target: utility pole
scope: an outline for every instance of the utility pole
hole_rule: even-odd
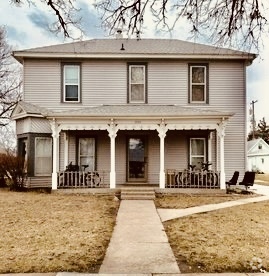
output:
[[[252,100],[250,104],[251,104],[252,108],[252,138],[254,141],[255,137],[255,124],[256,126],[255,119],[255,115],[254,106],[256,102],[257,104],[257,100],[255,101]]]

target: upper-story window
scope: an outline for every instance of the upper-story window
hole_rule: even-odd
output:
[[[128,79],[129,77],[128,84],[128,102],[131,103],[145,103],[147,102],[146,87],[146,65],[134,64],[128,66]]]
[[[190,97],[190,103],[208,103],[208,95],[207,90],[208,92],[208,86],[207,82],[208,78],[208,70],[207,65],[190,65],[189,68],[189,76],[190,82],[189,80],[190,86],[190,94],[189,99]]]
[[[66,102],[80,102],[80,65],[76,64],[66,64],[64,65],[63,66],[63,101]]]

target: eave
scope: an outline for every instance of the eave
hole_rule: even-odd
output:
[[[148,54],[139,53],[135,54],[131,53],[92,53],[88,54],[82,53],[84,54],[78,53],[49,53],[35,52],[17,51],[12,54],[21,64],[25,58],[42,59],[137,59],[156,59],[189,60],[246,60],[250,62],[250,63],[256,58],[256,54],[229,55],[221,54],[157,54],[159,53],[153,54]]]

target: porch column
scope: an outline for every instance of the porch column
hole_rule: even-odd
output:
[[[208,159],[211,163],[212,159],[212,132],[210,132],[208,138]],[[211,168],[211,167],[212,166],[208,167]]]
[[[108,129],[110,140],[110,162],[111,166],[110,171],[110,187],[111,189],[116,187],[116,178],[115,153],[115,139],[117,135],[117,130],[112,118],[111,123]]]
[[[221,124],[219,124],[219,126],[217,130],[219,139],[219,147],[220,159],[219,157],[220,163],[220,189],[224,189],[226,188],[225,181],[225,166],[224,149],[224,145],[225,129],[227,122],[223,120]]]
[[[57,178],[59,154],[58,150],[59,148],[59,132],[57,124],[54,118],[53,121],[51,123],[52,134],[53,140],[53,162],[52,179],[52,190],[56,190],[57,188]]]
[[[69,137],[67,133],[68,132],[64,132],[64,167],[65,169],[67,165],[68,167],[68,162],[69,158],[68,154],[69,142]]]
[[[162,121],[162,122],[158,128],[157,127],[158,134],[159,132],[158,136],[160,137],[160,165],[159,182],[159,187],[161,188],[165,188],[165,179],[164,162],[164,155],[165,157],[164,148],[164,140],[166,136],[167,129],[163,120]]]

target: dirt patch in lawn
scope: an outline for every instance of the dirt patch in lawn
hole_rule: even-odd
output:
[[[5,191],[0,191],[0,203],[1,217],[0,234],[0,273],[37,272],[54,272],[65,271],[88,272],[97,272],[102,261],[112,233],[119,204],[118,202],[114,201],[112,196],[74,195],[44,194],[40,194],[32,192],[20,193]]]
[[[221,272],[257,272],[261,269],[269,270],[269,222],[268,218],[269,208],[269,201],[255,203],[214,211],[173,220],[164,223],[165,229],[170,243],[182,273],[200,273],[204,272],[208,273]]]

